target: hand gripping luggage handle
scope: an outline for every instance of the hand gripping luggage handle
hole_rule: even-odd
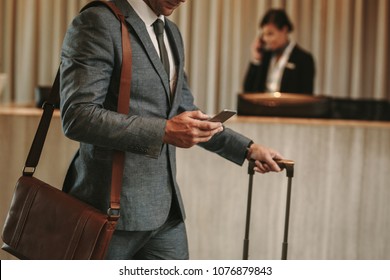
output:
[[[294,173],[294,166],[295,162],[293,160],[283,159],[275,159],[275,161],[282,170],[285,169],[286,169],[286,173],[287,177],[293,177]],[[250,161],[249,159],[248,169],[248,173],[249,175],[253,175],[254,173],[255,162],[252,158]]]

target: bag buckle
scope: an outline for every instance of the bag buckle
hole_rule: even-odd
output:
[[[107,214],[110,220],[118,220],[120,216],[120,208],[110,208],[107,210]]]
[[[23,169],[23,176],[32,176],[34,173],[36,168],[34,167],[25,166]]]

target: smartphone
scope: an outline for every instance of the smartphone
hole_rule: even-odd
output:
[[[260,53],[262,53],[266,51],[266,44],[264,40],[262,35],[260,35],[258,40],[260,41],[260,47],[256,50]]]
[[[225,109],[213,117],[208,120],[208,121],[215,122],[219,122],[223,123],[224,122],[236,114],[237,112],[232,110],[226,109]]]

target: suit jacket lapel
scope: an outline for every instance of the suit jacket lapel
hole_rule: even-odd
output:
[[[162,64],[158,54],[154,46],[146,29],[145,24],[139,17],[128,2],[125,0],[113,0],[117,6],[123,13],[125,17],[126,22],[130,25],[135,34],[139,39],[144,47],[148,56],[160,78],[163,84],[168,98],[170,94],[170,89],[167,74]]]

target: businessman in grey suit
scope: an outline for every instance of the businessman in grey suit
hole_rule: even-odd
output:
[[[166,18],[185,0],[113,0],[125,16],[132,46],[132,75],[130,108],[128,116],[116,113],[122,56],[120,23],[106,7],[101,6],[89,8],[78,15],[71,24],[65,36],[61,56],[61,113],[64,133],[70,138],[80,142],[80,147],[69,168],[64,184],[64,190],[78,198],[104,211],[109,208],[109,196],[113,150],[125,151],[125,163],[121,197],[121,207],[120,218],[107,255],[107,259],[188,259],[188,246],[184,222],[185,214],[179,188],[176,181],[176,147],[189,148],[197,144],[241,166],[247,157],[256,160],[256,172],[281,171],[273,159],[282,158],[276,151],[254,143],[248,138],[222,126],[222,124],[206,121],[210,117],[204,114],[196,107],[184,73],[184,50],[181,35],[176,25]],[[169,60],[169,70],[164,69],[153,24],[158,18],[164,22],[164,38]]]

